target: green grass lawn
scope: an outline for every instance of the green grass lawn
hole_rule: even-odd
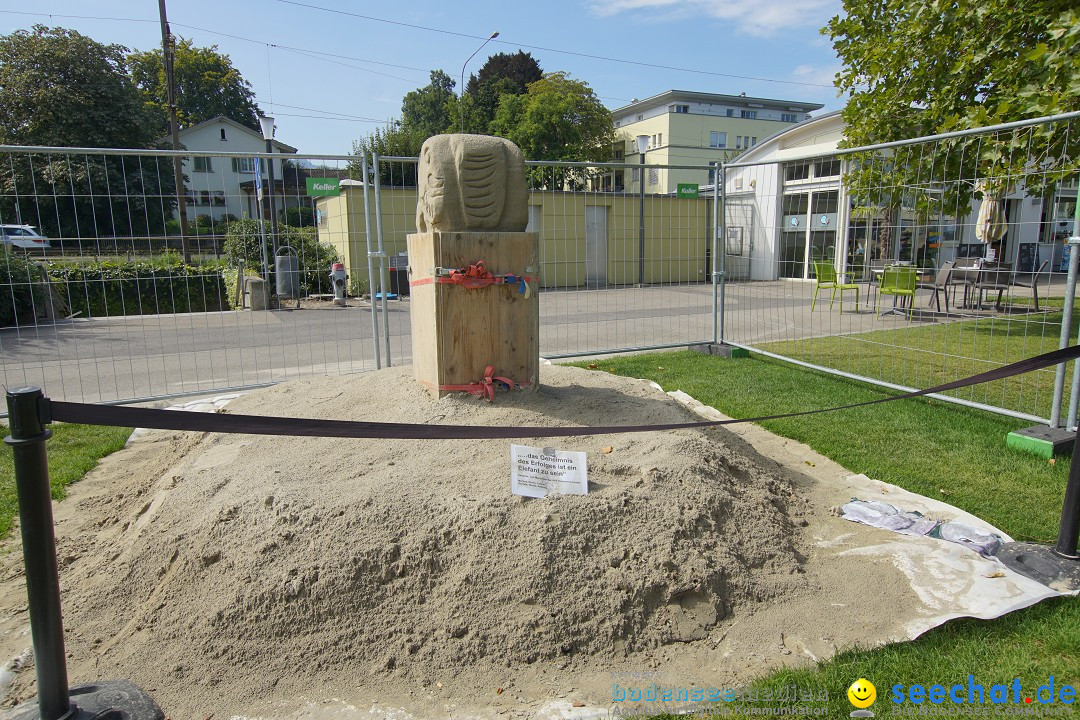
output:
[[[1058,311],[1001,315],[946,322],[925,323],[913,322],[901,328],[760,344],[759,349],[807,362],[905,386],[924,388],[955,380],[1058,348],[1062,313]],[[1050,417],[1055,372],[1053,368],[1021,376],[952,391],[950,395],[976,402],[1017,411],[1038,417]],[[1073,312],[1073,336],[1080,321],[1080,312]],[[1071,379],[1072,367],[1069,363],[1066,377]]]
[[[868,407],[761,423],[772,432],[801,441],[853,471],[947,502],[983,518],[1019,539],[1053,542],[1056,537],[1069,463],[1067,457],[1053,463],[1005,447],[1006,433],[1028,425],[1023,422],[934,400],[914,399]],[[1020,679],[1023,687],[1034,689],[1051,677],[1080,687],[1080,600],[1071,598],[1048,602],[992,621],[956,620],[929,632],[916,641],[872,649],[852,648],[812,669],[778,671],[754,683],[751,691],[779,690],[790,685],[828,693],[829,717],[846,717],[853,708],[846,699],[846,688],[862,676],[877,685],[879,699],[872,709],[880,717],[894,706],[886,698],[892,684],[954,685],[973,673],[984,686]],[[733,360],[684,351],[590,361],[597,370],[650,379],[668,390],[679,389],[735,418],[828,407],[877,399],[889,392],[759,356]]]
[[[58,423],[49,426],[54,435],[47,442],[47,447],[52,497],[57,500],[64,499],[68,485],[78,480],[96,465],[99,459],[123,447],[133,429]],[[13,463],[13,452],[5,445],[0,452],[0,539],[6,538],[18,512]],[[0,423],[0,431],[5,437],[8,433],[8,427]]]

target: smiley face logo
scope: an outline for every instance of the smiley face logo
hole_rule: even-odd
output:
[[[859,709],[866,709],[876,701],[876,689],[874,685],[864,678],[860,678],[848,688],[848,699],[853,706]]]

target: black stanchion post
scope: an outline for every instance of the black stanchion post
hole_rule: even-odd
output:
[[[1070,463],[1070,472],[1066,487],[1057,543],[1054,549],[1056,555],[1073,560],[1080,560],[1078,553],[1078,536],[1080,536],[1080,462],[1078,458],[1080,454],[1080,432],[1077,432],[1072,457]]]
[[[48,419],[42,417],[43,394],[38,387],[21,387],[6,392],[11,434],[4,440],[14,451],[14,469],[18,499],[31,629],[34,650],[40,717],[44,720],[58,720],[68,714],[70,706],[60,601],[60,591],[55,546],[49,475],[45,442],[52,434],[44,426]]]

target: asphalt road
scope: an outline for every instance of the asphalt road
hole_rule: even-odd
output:
[[[333,375],[377,369],[369,305],[353,300],[348,308],[336,308],[329,304],[317,309],[230,312],[61,320],[56,323],[0,330],[0,369],[5,386],[40,385],[56,400],[103,402],[218,391],[322,374]],[[704,341],[712,337],[711,287],[698,285],[584,291],[546,292],[541,295],[541,353],[551,356]],[[408,299],[388,301],[390,365],[408,364],[411,360]],[[380,359],[386,364],[386,337],[380,316]]]

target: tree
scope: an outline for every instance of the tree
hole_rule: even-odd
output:
[[[453,121],[453,106],[456,100],[454,92],[455,83],[443,70],[431,70],[430,75],[430,83],[426,86],[408,93],[403,97],[401,125],[409,131],[426,138],[452,130]]]
[[[610,113],[599,100],[587,83],[572,79],[565,72],[548,73],[540,80],[530,84],[526,95],[502,94],[495,118],[491,125],[493,133],[511,140],[521,147],[526,159],[536,160],[603,161],[609,159],[614,135],[613,121]],[[581,180],[582,173],[567,171],[565,179]],[[552,178],[554,184],[560,184],[559,178]]]
[[[0,143],[65,147],[150,148],[157,136],[151,116],[126,71],[124,46],[101,44],[75,31],[36,25],[30,30],[21,30],[0,38]],[[68,238],[88,238],[158,234],[175,204],[171,168],[153,156],[122,156],[102,154],[40,154],[13,154],[0,171],[0,216],[36,225],[48,236]]]
[[[174,50],[174,75],[178,120],[182,126],[188,127],[221,115],[259,132],[259,112],[251,86],[233,65],[229,56],[218,52],[216,45],[208,47],[194,47],[191,40],[181,38]],[[132,53],[128,59],[132,80],[143,93],[146,102],[155,112],[157,120],[155,130],[160,137],[168,133],[168,117],[167,94],[162,49]]]
[[[471,75],[466,87],[465,94],[468,99],[466,106],[466,125],[470,132],[487,133],[496,113],[500,98],[503,94],[522,95],[527,93],[529,84],[542,79],[543,73],[537,61],[528,53],[520,51],[514,54],[500,53],[490,56],[476,75]]]
[[[834,17],[825,28],[844,67],[837,76],[836,86],[850,98],[842,114],[847,126],[844,146],[858,146],[1080,110],[1080,11],[1073,0],[987,0],[959,3],[942,0],[914,3],[898,0],[844,0],[844,15]],[[887,189],[863,192],[856,202],[889,208],[937,202],[945,207],[965,207],[976,192],[976,179],[988,180],[984,192],[1000,195],[1021,178],[1029,192],[1038,190],[1046,178],[1077,171],[1080,140],[1057,125],[1049,124],[986,136],[942,141],[930,152],[899,151],[886,162],[865,153],[852,158],[849,186]],[[949,181],[937,189],[926,187],[927,177]],[[916,188],[902,197],[897,197],[897,187]]]
[[[73,30],[36,25],[30,30],[20,30],[0,38],[0,143],[21,145],[108,147],[148,147],[156,137],[141,98],[126,72],[125,47],[118,45],[103,45]]]
[[[365,154],[376,153],[383,157],[418,157],[423,143],[428,137],[417,131],[406,127],[399,121],[391,121],[383,128],[377,129],[367,137],[353,143],[353,155],[358,158],[349,162],[346,170],[349,178],[363,180],[362,165],[359,157]],[[380,184],[385,187],[415,187],[417,183],[417,163],[381,162],[379,167]]]

